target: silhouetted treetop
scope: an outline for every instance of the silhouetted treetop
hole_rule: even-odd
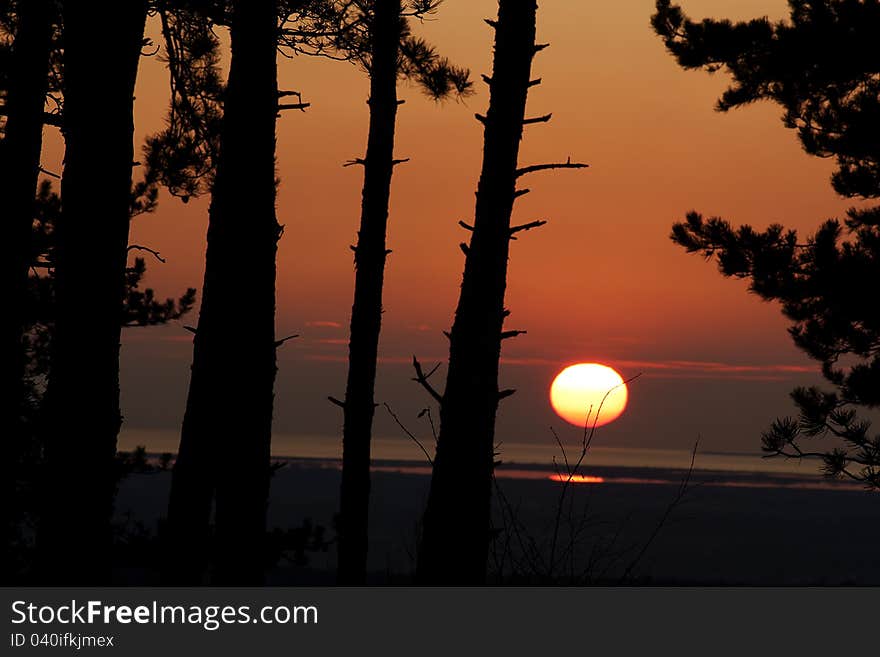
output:
[[[165,129],[149,138],[144,149],[149,181],[156,181],[185,202],[210,191],[213,185],[220,148],[225,86],[221,64],[222,45],[216,28],[228,29],[233,19],[231,0],[165,0],[155,3],[161,23],[164,45],[160,57],[168,66],[171,96]],[[329,49],[345,25],[345,4],[331,0],[279,0],[276,5],[278,17],[278,49],[283,54],[322,54]],[[294,92],[283,92],[284,96],[300,94]]]
[[[144,148],[147,184],[159,183],[185,202],[210,190],[213,183],[220,144],[220,132],[225,91],[221,68],[221,43],[214,29],[228,27],[231,20],[231,3],[227,0],[165,0],[154,3],[162,25],[164,49],[159,56],[168,64],[171,98],[165,129],[149,138]],[[369,73],[371,65],[371,33],[376,0],[279,0],[277,5],[278,23],[278,51],[285,56],[308,55],[355,62]],[[408,0],[402,3],[398,69],[400,77],[414,82],[434,100],[471,94],[472,86],[467,69],[453,65],[424,40],[411,34],[409,19],[421,20],[434,13],[440,4],[440,0]],[[305,109],[309,104],[280,104],[278,109]],[[301,96],[297,91],[281,91],[278,97]]]
[[[318,0],[291,0],[287,3],[290,14],[282,30],[282,51],[323,56],[335,59],[354,61],[368,73],[371,69],[372,41],[377,0],[352,0],[329,2]],[[436,101],[454,95],[461,97],[473,92],[468,69],[453,64],[426,41],[412,34],[410,20],[424,20],[435,13],[441,4],[442,0],[402,0],[400,16],[400,46],[398,56],[399,77],[414,82],[428,95]]]
[[[880,376],[880,309],[868,291],[880,278],[880,234],[875,225],[880,219],[880,209],[869,211],[850,211],[860,223],[871,222],[854,229],[854,239],[848,239],[841,223],[833,219],[827,221],[803,243],[799,242],[797,232],[774,224],[764,231],[757,231],[747,224],[734,229],[728,221],[715,217],[707,219],[695,212],[689,213],[685,222],[673,225],[672,239],[690,252],[698,252],[708,258],[716,258],[721,272],[726,276],[748,279],[751,291],[768,300],[780,302],[784,314],[794,323],[789,331],[798,347],[822,363],[824,376],[841,388],[841,396],[851,402],[871,406],[880,405],[880,390],[873,381],[866,386],[866,377]],[[847,361],[848,373],[836,364],[846,355],[867,359],[867,363],[855,364]]]
[[[679,6],[668,0],[657,0],[652,25],[682,67],[713,72],[724,70],[732,76],[732,83],[716,104],[721,112],[763,99],[773,100],[783,106],[785,127],[796,129],[806,152],[822,157],[835,157],[838,167],[832,178],[833,187],[843,196],[880,197],[880,52],[876,38],[880,31],[880,2],[876,0],[789,0],[790,21],[771,22],[767,17],[743,22],[715,19],[691,21]]]
[[[831,393],[815,387],[797,387],[791,394],[800,416],[777,419],[762,437],[764,451],[774,455],[821,458],[826,475],[848,477],[880,489],[880,434],[870,435],[871,423],[857,416],[858,408],[880,408],[880,309],[873,291],[880,279],[880,207],[850,209],[845,220],[828,219],[805,240],[777,223],[760,232],[746,224],[737,228],[721,218],[690,212],[684,222],[674,224],[671,238],[688,251],[716,260],[722,275],[748,280],[750,290],[766,300],[776,301],[792,324],[788,330],[797,346],[820,363],[823,376],[836,388]],[[785,127],[796,129],[804,150],[813,155],[836,158],[838,168],[831,178],[835,191],[846,197],[880,198],[880,52],[875,41],[880,27],[879,0],[790,0],[790,20],[773,23],[766,18],[736,23],[726,20],[691,21],[670,0],[658,0],[652,24],[682,67],[715,72],[724,68],[734,80],[718,102],[720,112],[766,98],[783,106]],[[806,446],[808,440],[821,436],[835,436],[839,444],[829,450]]]
[[[722,275],[748,280],[750,290],[766,300],[780,303],[784,315],[793,322],[788,331],[797,346],[820,363],[823,375],[836,389],[830,392],[814,387],[796,387],[791,394],[800,416],[777,419],[762,436],[763,449],[768,453],[794,457],[821,457],[825,474],[834,477],[846,476],[880,490],[880,434],[870,434],[871,423],[857,416],[858,407],[873,409],[880,407],[880,311],[874,291],[880,276],[880,208],[850,211],[846,228],[836,219],[827,220],[805,241],[799,240],[797,232],[775,224],[760,232],[747,225],[736,228],[720,217],[705,218],[695,211],[688,214],[685,222],[674,224],[671,238],[690,252],[716,259]],[[843,444],[821,452],[805,445],[803,441],[831,434]]]
[[[447,58],[439,56],[434,48],[423,39],[415,37],[409,33],[409,26],[405,25],[400,49],[399,68],[401,77],[414,81],[432,99],[439,100],[452,95],[463,97],[473,93],[473,86],[468,69],[454,65]]]
[[[218,3],[192,1],[166,4],[159,12],[165,47],[160,57],[168,65],[171,96],[165,129],[147,139],[144,150],[149,178],[163,185],[173,195],[185,201],[208,191],[213,183],[219,145],[224,85],[220,68],[220,42],[213,30],[211,15],[221,14]]]

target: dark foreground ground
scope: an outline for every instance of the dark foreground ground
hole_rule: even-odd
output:
[[[558,513],[561,484],[542,478],[497,480],[505,502],[496,509],[497,534],[489,563],[494,576],[509,582],[767,585],[880,585],[880,495],[852,489],[821,489],[797,487],[797,483],[744,475],[721,475],[697,472],[684,500],[670,508],[683,473],[673,471],[597,468],[590,473],[605,476],[605,483],[571,486],[573,494]],[[300,553],[286,541],[289,548],[270,570],[270,584],[332,584],[335,561],[333,522],[339,483],[339,470],[321,463],[291,462],[274,475],[268,525],[284,530],[321,526],[328,546],[316,541],[314,532],[292,532],[307,549]],[[426,475],[396,471],[392,465],[390,471],[374,472],[371,524],[370,567],[373,583],[408,583],[413,568],[419,521],[429,481]],[[117,507],[118,520],[132,529],[138,521],[149,535],[155,532],[166,507],[170,477],[168,471],[131,475],[121,486]],[[155,574],[140,566],[134,539],[130,557],[116,571],[121,583],[155,583]]]

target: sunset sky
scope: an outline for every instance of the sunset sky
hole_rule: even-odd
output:
[[[538,39],[552,44],[536,58],[533,74],[544,82],[530,92],[529,115],[554,112],[550,124],[526,127],[521,164],[571,158],[590,163],[590,170],[536,174],[527,183],[532,192],[517,202],[514,222],[548,219],[550,224],[513,242],[507,301],[510,328],[529,330],[527,335],[505,342],[500,383],[519,391],[500,405],[498,441],[544,443],[552,454],[551,423],[574,443],[578,432],[554,414],[547,393],[555,373],[574,362],[602,362],[628,376],[644,373],[631,387],[627,412],[600,430],[596,445],[683,449],[701,435],[704,451],[758,452],[760,431],[777,415],[792,412],[787,393],[794,385],[818,381],[816,366],[792,346],[778,308],[746,293],[746,284],[721,278],[714,266],[670,243],[670,224],[692,209],[761,227],[775,221],[807,231],[849,206],[830,189],[831,163],[804,155],[794,133],[783,128],[778,107],[765,103],[722,115],[712,109],[728,78],[680,70],[649,26],[654,1],[594,2],[543,0],[539,7]],[[275,420],[276,434],[338,440],[343,416],[325,397],[344,395],[348,324],[354,276],[351,250],[359,217],[362,169],[341,164],[364,153],[367,122],[367,77],[351,64],[302,57],[278,59],[280,87],[300,91],[312,106],[306,113],[285,113],[278,122],[279,222],[286,225],[278,256],[277,335],[301,334],[279,351]],[[464,260],[458,244],[468,237],[456,222],[471,219],[482,148],[481,126],[472,115],[487,108],[487,89],[478,76],[490,72],[492,33],[481,19],[496,15],[495,0],[446,0],[435,20],[415,28],[456,63],[471,68],[477,93],[462,102],[433,103],[403,82],[395,154],[412,160],[396,170],[392,193],[383,324],[377,392],[415,430],[430,435],[414,416],[430,401],[411,378],[409,362],[414,352],[427,366],[447,359],[447,342],[441,331],[451,326]],[[182,419],[191,355],[191,335],[178,325],[156,329],[129,329],[124,333],[122,377],[123,443],[138,429],[175,429]],[[146,283],[163,295],[178,295],[186,286],[202,287],[208,198],[183,203],[163,193],[157,213],[135,220],[131,240],[160,250],[168,264],[151,263]],[[167,73],[156,58],[143,59],[136,102],[137,147],[162,126],[167,100]],[[691,17],[786,17],[785,0],[683,0]],[[60,167],[61,139],[50,133],[43,165]],[[402,434],[379,407],[374,434],[393,438]],[[181,323],[196,324],[196,313]]]

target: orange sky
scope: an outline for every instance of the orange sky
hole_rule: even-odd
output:
[[[534,74],[545,82],[530,93],[529,114],[554,113],[550,124],[527,127],[521,163],[573,158],[590,163],[588,171],[537,174],[528,181],[533,193],[518,201],[514,221],[549,218],[549,225],[513,243],[508,289],[509,327],[528,329],[528,335],[506,343],[502,383],[521,392],[503,403],[498,432],[500,441],[543,441],[549,424],[564,425],[550,410],[546,392],[555,372],[574,361],[599,361],[616,366],[626,376],[646,372],[633,387],[627,414],[601,431],[606,444],[682,448],[701,433],[707,449],[755,451],[759,432],[775,414],[790,410],[786,392],[805,375],[784,368],[813,367],[790,343],[778,308],[745,293],[745,284],[723,279],[712,266],[670,243],[670,224],[691,209],[761,226],[774,221],[807,230],[848,207],[827,184],[833,164],[804,155],[793,133],[782,128],[779,108],[765,103],[724,115],[712,111],[726,77],[680,70],[648,25],[654,1],[580,2],[545,0],[539,6],[539,39],[553,44],[536,58]],[[279,221],[287,226],[278,255],[278,334],[303,334],[280,351],[275,424],[279,433],[333,436],[339,433],[342,415],[323,398],[344,393],[347,326],[353,283],[351,244],[359,216],[361,169],[340,166],[365,149],[367,78],[351,64],[299,57],[279,60],[281,87],[301,91],[312,106],[307,113],[286,113],[278,123]],[[396,170],[392,195],[388,263],[378,396],[410,420],[427,401],[410,379],[406,361],[415,352],[425,361],[446,359],[447,345],[441,331],[450,325],[464,261],[457,244],[467,237],[456,222],[471,218],[481,155],[481,127],[472,117],[487,106],[486,86],[478,81],[475,95],[462,102],[433,103],[402,84],[396,153],[412,160]],[[179,327],[125,332],[122,404],[128,427],[174,427],[182,415],[191,348],[189,335]],[[157,214],[136,220],[132,240],[159,249],[169,263],[152,265],[147,282],[162,294],[176,294],[188,285],[201,287],[208,199],[183,204],[163,194]],[[481,19],[496,14],[495,0],[446,0],[435,20],[416,29],[456,63],[470,67],[474,78],[490,70],[492,33]],[[136,108],[138,142],[162,125],[168,80],[156,58],[142,60]],[[691,17],[787,16],[785,0],[684,0]],[[390,437],[400,432],[379,413],[376,433]],[[44,160],[58,162],[61,144],[53,135]]]

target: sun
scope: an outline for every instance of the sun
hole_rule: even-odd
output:
[[[596,363],[581,363],[567,367],[556,376],[550,388],[550,397],[551,405],[558,415],[570,423],[580,427],[602,426],[611,422],[618,418],[626,408],[628,397],[627,386],[620,374],[610,367]]]

